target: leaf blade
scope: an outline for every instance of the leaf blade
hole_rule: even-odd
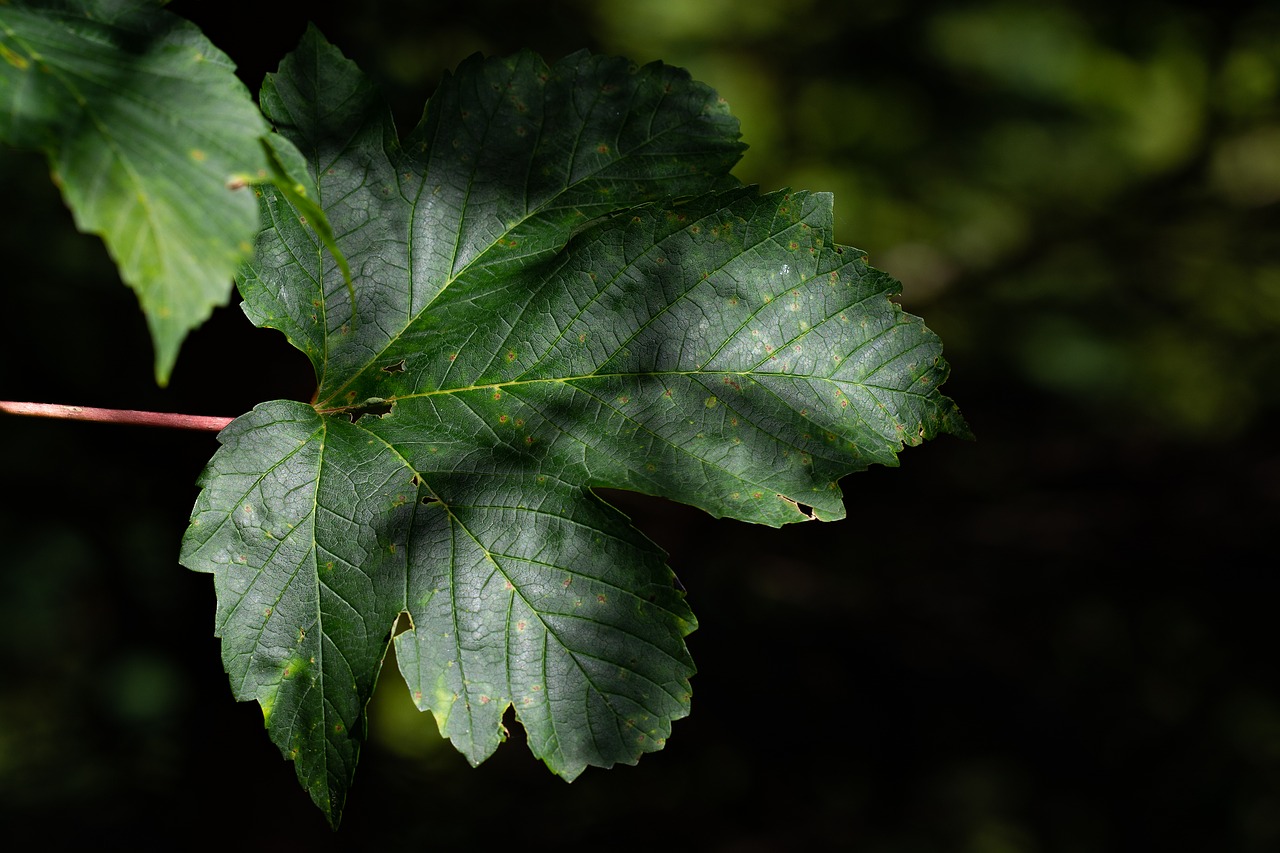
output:
[[[529,54],[466,62],[431,99],[422,123],[401,145],[385,109],[354,66],[312,30],[264,89],[264,104],[283,134],[306,154],[318,201],[353,272],[354,302],[330,258],[285,197],[264,190],[265,227],[255,263],[239,280],[247,312],[259,325],[279,328],[312,359],[319,386],[313,405],[276,404],[342,444],[325,444],[323,471],[305,489],[345,477],[348,527],[338,536],[317,524],[310,533],[313,549],[371,541],[349,566],[378,591],[355,608],[368,635],[342,644],[363,662],[354,685],[333,677],[320,688],[332,701],[362,708],[381,659],[374,638],[406,613],[413,627],[394,638],[400,668],[415,702],[473,764],[486,759],[504,738],[503,713],[513,707],[534,753],[569,780],[586,767],[630,763],[663,744],[675,720],[687,715],[693,666],[683,639],[697,625],[660,550],[590,491],[597,486],[630,489],[679,500],[717,515],[773,525],[844,516],[839,477],[872,464],[895,464],[901,448],[942,432],[967,433],[960,410],[938,390],[949,370],[935,335],[891,301],[898,283],[869,265],[860,251],[833,244],[831,196],[740,188],[727,174],[741,147],[716,95],[675,70],[575,55],[548,69]],[[210,485],[236,472],[222,460],[197,504],[210,518],[233,517],[237,498]],[[217,572],[216,551],[193,543],[188,566]],[[642,108],[593,110],[617,91]],[[342,763],[331,789],[344,793],[351,779]],[[583,137],[603,127],[613,128],[609,143]],[[490,150],[488,135],[508,131]]]
[[[564,483],[556,495],[539,494],[540,504],[533,508],[512,500],[497,504],[491,488],[470,486],[459,477],[438,476],[427,479],[433,500],[425,511],[436,515],[438,524],[419,527],[425,536],[445,536],[448,546],[422,541],[411,550],[410,588],[433,590],[435,594],[409,606],[415,628],[396,637],[397,659],[418,708],[433,711],[441,730],[474,765],[488,757],[506,735],[500,720],[509,706],[526,730],[531,750],[558,774],[572,780],[588,765],[634,764],[640,753],[662,747],[673,721],[688,714],[692,662],[682,640],[697,624],[674,588],[660,552],[607,505]],[[429,559],[444,550],[454,555],[432,572]],[[586,551],[598,556],[589,563],[581,559]],[[587,708],[585,716],[564,709]]]
[[[180,561],[190,569],[214,574],[218,603],[215,634],[223,639],[223,657],[236,699],[259,701],[271,739],[295,765],[299,781],[335,827],[339,821],[364,736],[365,712],[397,614],[403,609],[402,569],[395,568],[404,555],[387,536],[390,531],[374,521],[396,500],[395,485],[402,468],[393,458],[365,465],[351,442],[364,442],[344,420],[323,418],[303,404],[279,401],[258,406],[219,434],[221,446],[201,479],[203,487],[184,538]]]
[[[444,289],[465,286],[481,289],[501,281],[505,272],[552,256],[582,224],[606,210],[671,194],[699,193],[722,183],[741,152],[736,122],[711,89],[691,81],[684,71],[655,64],[638,70],[624,61],[578,53],[549,68],[529,52],[504,59],[473,58],[442,81],[418,128],[402,144],[396,140],[389,113],[362,74],[312,27],[299,47],[263,85],[263,111],[312,162],[320,198],[354,274],[358,308],[338,298],[328,280],[332,267],[307,261],[310,300],[290,300],[274,259],[312,254],[315,239],[277,214],[284,201],[266,198],[267,215],[280,226],[261,235],[258,253],[273,260],[251,266],[240,283],[253,322],[281,329],[311,357],[320,381],[316,400],[331,408],[364,400],[351,392],[352,376],[373,375],[387,363],[380,355]],[[631,98],[631,111],[621,111],[602,98]],[[575,100],[583,102],[581,114],[572,113]],[[315,107],[322,102],[340,105],[332,110]]]
[[[949,372],[936,336],[889,300],[899,284],[866,264],[858,251],[831,245],[831,197],[784,191],[764,196],[744,189],[674,206],[638,209],[577,236],[553,271],[538,269],[515,285],[524,302],[442,296],[433,314],[422,315],[423,333],[408,332],[385,355],[404,367],[362,387],[410,414],[415,399],[449,394],[465,399],[479,427],[521,422],[529,447],[571,439],[578,477],[592,485],[641,491],[697,506],[715,515],[775,525],[804,519],[796,504],[811,505],[824,520],[844,516],[838,478],[873,464],[894,464],[901,448],[943,431],[965,432],[957,407],[937,390]],[[460,368],[448,356],[469,346],[479,359]]]
[[[80,230],[101,235],[125,283],[136,291],[153,339],[157,382],[166,385],[184,337],[229,298],[234,270],[250,255],[257,224],[256,204],[250,195],[226,187],[233,174],[256,173],[267,165],[257,142],[267,128],[226,56],[205,39],[195,26],[151,4],[125,5],[82,1],[34,5],[18,2],[0,7],[0,111],[0,138],[13,145],[45,149],[55,178]]]

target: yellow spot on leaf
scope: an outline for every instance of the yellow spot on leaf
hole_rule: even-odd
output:
[[[308,663],[300,657],[294,657],[287,661],[282,672],[282,678],[286,679],[296,677],[308,669]]]

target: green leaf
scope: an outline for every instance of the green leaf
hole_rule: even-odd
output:
[[[0,2],[0,140],[13,145],[43,149],[80,230],[101,235],[124,280],[137,293],[153,338],[157,382],[166,384],[184,337],[230,297],[232,273],[250,254],[259,221],[253,193],[227,187],[233,176],[263,173],[268,163],[259,141],[268,128],[227,58],[192,25],[151,3],[69,0],[43,3]]]
[[[311,228],[337,265],[348,290],[348,295],[354,304],[355,298],[353,281],[348,263],[337,243],[332,227],[325,212],[314,199],[317,194],[313,178],[308,172],[305,158],[288,139],[277,134],[272,134],[262,140],[268,161],[269,177],[251,182],[258,184],[270,183]]]
[[[183,548],[183,564],[215,575],[224,659],[238,698],[261,702],[271,737],[296,764],[300,781],[336,825],[354,767],[365,707],[397,619],[412,626],[394,638],[397,661],[416,703],[471,762],[480,763],[504,740],[503,714],[512,707],[534,754],[568,780],[590,767],[632,762],[665,744],[674,720],[688,714],[692,663],[683,639],[697,624],[659,550],[591,490],[624,488],[678,500],[718,515],[771,525],[844,516],[838,478],[874,463],[893,465],[902,445],[967,428],[955,405],[938,391],[948,372],[937,337],[889,300],[898,285],[855,250],[833,244],[831,196],[740,188],[728,173],[741,151],[736,123],[716,94],[678,69],[576,53],[549,68],[531,54],[468,61],[440,84],[418,128],[400,143],[384,107],[361,74],[313,30],[263,87],[263,109],[310,162],[317,193],[355,277],[355,305],[327,253],[284,198],[263,189],[270,223],[239,283],[251,319],[284,332],[313,362],[319,387],[314,403],[267,402],[229,426],[210,465]]]

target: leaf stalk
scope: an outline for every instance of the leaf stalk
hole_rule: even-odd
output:
[[[71,405],[0,401],[0,412],[16,415],[87,421],[208,431],[219,431],[229,424],[234,418],[131,410],[97,408]]]

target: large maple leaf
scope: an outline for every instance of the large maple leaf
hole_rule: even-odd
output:
[[[503,715],[512,706],[536,755],[567,779],[662,747],[674,720],[688,713],[692,664],[683,639],[696,625],[662,553],[591,489],[628,489],[692,504],[715,515],[774,525],[844,516],[838,479],[940,432],[968,432],[956,406],[938,390],[948,372],[936,336],[889,300],[898,285],[855,250],[833,244],[830,196],[742,188],[728,174],[741,152],[736,123],[716,94],[678,69],[576,53],[549,68],[533,55],[469,60],[441,83],[416,130],[400,142],[385,108],[356,68],[312,30],[262,89],[262,107],[272,123],[307,156],[315,193],[352,271],[353,293],[304,217],[271,187],[261,188],[267,224],[239,284],[251,319],[284,332],[313,362],[319,386],[313,403],[267,402],[228,426],[206,473],[182,553],[185,566],[215,574],[224,660],[237,697],[261,702],[269,731],[318,805],[336,824],[354,771],[366,706],[398,619],[412,626],[394,638],[397,662],[416,702],[473,764],[487,758],[504,738]]]

